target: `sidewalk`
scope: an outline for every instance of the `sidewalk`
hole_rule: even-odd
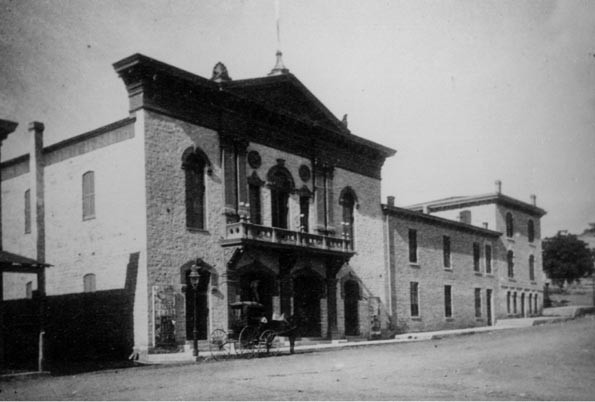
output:
[[[398,334],[393,339],[375,340],[357,340],[349,341],[345,339],[329,341],[322,343],[311,343],[301,344],[298,340],[295,347],[295,352],[304,352],[331,349],[355,347],[422,341],[436,339],[441,339],[449,337],[469,335],[478,333],[514,329],[570,320],[580,315],[573,309],[568,309],[557,311],[551,310],[548,316],[543,316],[527,318],[503,319],[497,321],[495,326],[490,326],[422,332]],[[149,355],[139,363],[152,364],[169,364],[189,362],[195,361],[190,350],[185,352],[170,354],[159,354]],[[211,359],[210,353],[201,351],[198,357],[207,360]],[[288,344],[280,349],[282,353],[290,353]],[[556,313],[560,315],[553,315]]]

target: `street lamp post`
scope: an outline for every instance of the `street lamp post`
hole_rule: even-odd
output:
[[[197,265],[193,265],[190,272],[189,277],[190,283],[193,289],[194,296],[193,313],[193,355],[196,359],[198,356],[198,348],[197,337],[198,333],[197,328],[197,298],[198,288],[200,277]]]

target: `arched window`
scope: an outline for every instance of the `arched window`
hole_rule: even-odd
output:
[[[249,201],[250,219],[251,223],[260,225],[262,224],[261,201],[261,188],[264,183],[258,176],[255,171],[251,176],[247,178],[249,194]]]
[[[509,278],[513,278],[514,276],[514,254],[512,250],[509,250],[507,253],[507,258],[508,276]]]
[[[270,169],[267,178],[271,191],[271,204],[272,226],[275,227],[286,229],[288,228],[288,202],[290,193],[294,187],[294,182],[288,170],[282,166],[277,165]]]
[[[96,278],[95,274],[92,273],[84,275],[83,279],[84,291],[85,293],[90,292],[94,292],[96,289]]]
[[[534,224],[533,220],[528,220],[528,228],[527,226],[528,234],[528,241],[532,243],[533,241],[534,243],[535,235]]]
[[[354,192],[350,187],[345,187],[342,191],[340,195],[339,202],[342,207],[342,217],[343,235],[349,240],[351,240],[351,244],[353,248],[354,242],[354,211],[357,200],[357,198]]]
[[[33,286],[32,281],[30,281],[26,283],[26,290],[25,288],[26,298],[28,299],[32,299],[33,295]]]
[[[535,279],[535,274],[534,270],[535,266],[535,260],[534,255],[530,255],[529,258],[529,277],[531,281],[534,281]]]
[[[510,238],[512,238],[514,234],[513,218],[511,213],[509,211],[506,215],[506,236]]]
[[[183,159],[183,163],[182,167],[185,173],[185,191],[186,213],[186,227],[194,229],[206,229],[205,220],[205,169],[208,164],[208,161],[201,151],[190,148],[184,152]]]
[[[89,171],[84,173],[82,177],[82,210],[83,220],[87,220],[95,218],[95,186],[94,171]]]

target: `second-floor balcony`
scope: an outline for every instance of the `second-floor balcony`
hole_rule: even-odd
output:
[[[222,243],[223,246],[230,246],[246,244],[253,244],[259,246],[265,246],[277,248],[295,248],[320,252],[324,254],[354,254],[350,240],[342,238],[296,231],[273,227],[258,225],[246,222],[239,222],[226,225],[226,236]]]

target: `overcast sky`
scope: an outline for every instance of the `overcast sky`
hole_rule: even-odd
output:
[[[595,1],[368,1],[354,0],[281,2],[281,43],[286,66],[339,118],[347,112],[352,133],[397,149],[398,153],[387,161],[383,170],[383,196],[395,195],[399,206],[445,197],[493,192],[495,179],[503,180],[503,193],[528,202],[531,193],[537,194],[538,205],[548,211],[542,222],[544,237],[563,228],[579,234],[595,216]],[[0,0],[0,117],[20,122],[17,131],[3,144],[3,161],[26,152],[27,122],[37,120],[46,124],[46,146],[127,116],[128,103],[124,85],[113,70],[112,63],[138,52],[208,78],[216,61],[225,63],[233,80],[267,75],[275,63],[276,42],[274,0],[228,1],[182,1]]]

